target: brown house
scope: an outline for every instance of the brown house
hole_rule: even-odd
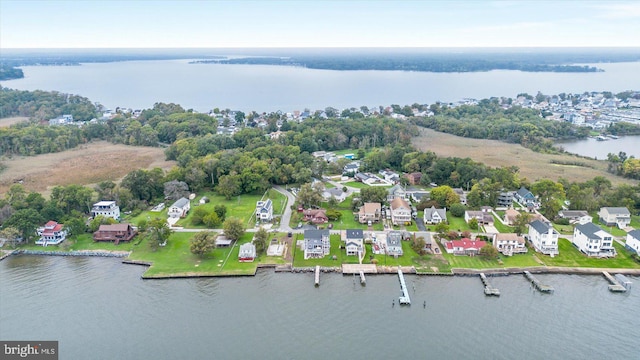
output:
[[[135,236],[137,232],[132,228],[130,224],[114,224],[110,225],[100,225],[98,231],[94,232],[93,237],[94,241],[113,241],[117,245],[121,241],[129,241]]]
[[[422,173],[418,172],[413,172],[415,173],[410,173],[405,175],[408,181],[411,185],[415,185],[420,184]]]
[[[324,209],[308,209],[303,211],[304,218],[303,219],[304,222],[310,222],[314,224],[322,224],[328,222],[328,218]]]

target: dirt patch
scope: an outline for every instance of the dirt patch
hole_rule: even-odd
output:
[[[598,176],[603,176],[607,178],[615,185],[623,183],[635,183],[634,181],[615,176],[606,171],[606,162],[583,158],[567,154],[555,155],[537,153],[520,145],[505,143],[500,141],[465,138],[422,128],[419,136],[411,141],[416,148],[424,151],[429,150],[442,157],[452,157],[469,158],[492,167],[507,166],[518,166],[521,175],[531,181],[535,181],[546,178],[556,180],[561,177],[572,181],[584,182]],[[578,162],[587,166],[563,165],[560,163],[571,163]]]
[[[130,146],[100,141],[82,145],[73,149],[62,152],[29,157],[25,156],[16,157],[2,161],[6,169],[0,173],[0,194],[4,194],[13,183],[20,183],[29,191],[36,191],[47,195],[53,186],[74,184],[85,185],[93,184],[106,180],[118,181],[131,171],[142,168],[148,169],[158,167],[166,170],[174,166],[176,162],[166,161],[162,148]]]
[[[15,124],[28,121],[30,119],[27,117],[11,117],[7,118],[4,118],[0,119],[0,128],[4,127],[8,127]]]

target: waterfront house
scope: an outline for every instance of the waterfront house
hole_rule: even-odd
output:
[[[558,214],[560,218],[564,218],[568,219],[571,224],[576,224],[574,223],[582,224],[591,223],[593,220],[592,216],[589,215],[587,211],[581,210],[561,210]]]
[[[176,217],[184,218],[187,214],[190,209],[190,203],[189,199],[182,197],[172,204],[169,209],[168,212],[169,217],[178,218]]]
[[[640,255],[640,229],[635,229],[635,230],[628,232],[626,238],[626,248],[631,250],[635,252],[636,254]]]
[[[268,199],[264,201],[258,201],[256,205],[256,220],[265,221],[271,221],[273,218],[273,205],[271,199]]]
[[[345,243],[346,253],[347,256],[358,256],[364,253],[364,237],[362,229],[348,229],[342,232],[342,239]]]
[[[527,250],[524,238],[514,233],[498,233],[494,235],[493,244],[496,249],[501,253],[506,256],[510,256],[517,253],[526,253]]]
[[[601,222],[607,226],[616,226],[621,229],[623,229],[630,225],[631,219],[631,215],[629,211],[626,207],[602,207],[598,212],[598,216]]]
[[[326,230],[304,230],[304,259],[315,258],[322,258],[330,253],[330,234],[329,230],[325,229]]]
[[[391,218],[393,225],[410,224],[412,220],[412,210],[409,204],[402,198],[398,197],[391,201],[390,206]]]
[[[467,238],[464,238],[460,240],[454,240],[446,242],[445,246],[447,253],[452,253],[455,255],[463,255],[474,256],[478,254],[481,248],[487,244],[485,241],[477,240],[471,240]]]
[[[326,210],[324,209],[307,209],[303,211],[303,221],[306,222],[310,222],[313,224],[323,224],[327,222],[328,222],[328,218],[326,214]]]
[[[137,233],[130,224],[122,223],[124,224],[119,224],[101,225],[97,231],[93,233],[93,241],[108,241],[113,242],[117,245],[121,241],[130,241]]]
[[[415,232],[413,235],[413,239],[423,238],[425,244],[423,249],[429,252],[431,252],[433,248],[433,241],[432,243],[431,233],[426,231],[418,231],[420,232]]]
[[[239,246],[239,252],[238,256],[239,262],[252,262],[255,260],[256,256],[256,248],[254,244],[252,243],[245,243]]]
[[[41,238],[35,242],[37,245],[41,245],[45,246],[50,245],[57,245],[66,239],[67,232],[64,228],[64,224],[60,224],[55,221],[48,221],[44,226],[37,229],[37,234]]]
[[[616,255],[616,252],[613,246],[613,239],[612,235],[602,229],[598,226],[592,223],[588,223],[584,224],[579,224],[575,226],[572,242],[577,248],[588,256],[607,257],[612,257]]]
[[[396,184],[387,190],[387,201],[391,202],[392,201],[397,198],[400,198],[406,201],[406,200],[410,199],[407,193],[403,187],[399,184]]]
[[[381,203],[364,203],[360,208],[358,214],[358,221],[362,224],[366,224],[370,221],[372,223],[379,222],[381,215]]]
[[[101,201],[93,204],[91,212],[92,216],[95,217],[100,215],[108,218],[112,218],[116,220],[120,220],[120,209],[118,205],[117,205],[115,201]]]
[[[399,231],[388,231],[386,238],[386,254],[394,256],[402,256],[403,252],[401,240],[402,240],[402,233]]]
[[[559,233],[550,225],[540,220],[535,220],[529,224],[529,233],[528,231],[529,240],[534,247],[536,251],[553,257],[559,253],[558,248],[558,241]]]
[[[439,209],[435,208],[435,206],[431,206],[433,207],[426,209],[425,207],[424,212],[424,216],[423,216],[425,224],[437,224],[441,222],[447,222],[446,209],[447,208]]]

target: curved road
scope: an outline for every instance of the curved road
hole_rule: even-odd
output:
[[[292,213],[291,207],[295,204],[295,198],[291,192],[282,187],[278,185],[273,186],[274,189],[287,197],[287,204],[286,204],[282,215],[280,220],[280,224],[279,231],[284,232],[289,232],[293,230],[289,225]]]

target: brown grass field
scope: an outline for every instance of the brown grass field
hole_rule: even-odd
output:
[[[8,127],[15,124],[28,121],[30,119],[27,117],[9,117],[7,118],[1,118],[0,121],[0,127]]]
[[[106,180],[119,181],[128,173],[134,170],[142,168],[148,169],[158,167],[168,170],[174,165],[175,161],[165,161],[163,148],[130,146],[121,144],[114,144],[104,141],[99,141],[85,144],[73,149],[58,153],[45,154],[31,157],[22,156],[1,161],[6,168],[0,174],[0,194],[4,194],[13,184],[21,181],[27,191],[36,191],[48,195],[52,186],[73,184],[90,185]]]
[[[599,161],[566,154],[556,155],[538,153],[517,144],[511,144],[495,140],[488,140],[465,138],[422,128],[419,136],[412,140],[414,146],[422,151],[430,150],[440,156],[451,157],[469,158],[492,167],[507,166],[517,166],[520,170],[520,175],[531,181],[535,181],[544,178],[555,180],[562,177],[571,181],[583,182],[598,176],[603,176],[609,179],[614,185],[622,183],[636,183],[632,180],[626,179],[611,174],[606,171],[607,166],[605,161]],[[552,164],[551,160],[563,162],[580,162],[591,167],[568,165]]]

